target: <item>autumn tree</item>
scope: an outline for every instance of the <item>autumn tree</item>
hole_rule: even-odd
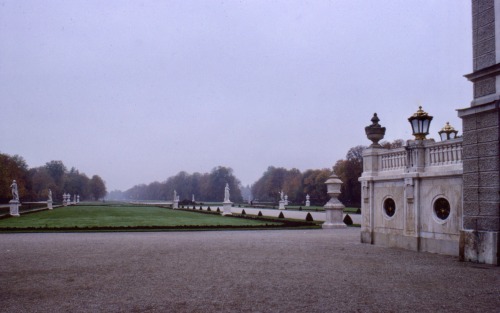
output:
[[[32,193],[35,199],[40,200],[48,198],[48,191],[50,188],[53,192],[54,197],[54,190],[56,190],[56,185],[52,177],[48,171],[45,167],[39,167],[30,169],[30,176],[32,184]]]
[[[341,187],[341,194],[338,199],[345,204],[343,205],[350,206],[359,207],[361,202],[361,185],[358,180],[363,171],[363,155],[362,157],[363,150],[367,148],[362,145],[350,148],[346,155],[346,160],[338,160],[333,169],[336,175],[341,179],[343,183]]]
[[[104,182],[101,177],[97,175],[93,175],[89,182],[89,191],[92,198],[97,201],[105,196],[107,192],[106,191],[106,187]]]
[[[32,196],[30,191],[31,187],[31,183],[29,179],[29,172],[28,167],[24,159],[18,155],[11,156],[7,154],[0,153],[0,201],[5,202],[12,200],[12,195],[10,186],[13,180],[16,180],[18,187],[19,195],[21,200],[25,199],[30,200]]]
[[[311,169],[304,172],[302,178],[302,187],[304,198],[304,200],[306,195],[309,195],[311,203],[315,205],[324,205],[329,200],[329,196],[327,194],[327,189],[325,183],[331,173],[331,169],[326,169],[314,170]]]

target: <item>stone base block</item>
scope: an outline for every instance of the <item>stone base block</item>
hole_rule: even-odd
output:
[[[361,243],[373,244],[373,237],[372,232],[368,231],[361,231]]]
[[[322,228],[325,229],[338,229],[345,228],[348,226],[343,223],[328,223],[326,222],[322,224]]]
[[[223,202],[223,210],[221,214],[224,216],[227,215],[232,215],[231,209],[232,205],[232,203],[230,202]]]
[[[325,221],[322,225],[323,230],[324,229],[331,229],[346,228],[347,226],[343,221],[343,210],[344,206],[343,205],[337,206],[329,206],[328,204],[324,206],[325,210]]]
[[[488,231],[480,231],[464,230],[460,232],[460,245],[459,252],[461,261],[468,261],[496,265],[500,265],[499,247],[500,243],[500,232]]]
[[[19,217],[20,216],[19,211],[20,202],[16,200],[12,200],[9,202],[10,206],[10,215],[15,217]]]
[[[285,202],[283,201],[279,201],[279,209],[281,210],[285,210]]]
[[[47,206],[49,210],[52,210],[53,208],[53,201],[49,201],[51,200],[47,201]]]
[[[459,250],[459,245],[458,240],[448,239],[424,238],[425,237],[408,236],[400,234],[391,234],[375,232],[372,234],[368,232],[361,232],[361,243],[370,243],[370,239],[372,244],[387,247],[400,248],[414,251],[435,253],[447,255],[458,256]]]
[[[419,251],[419,246],[418,237],[409,236],[405,236],[400,234],[388,234],[384,233],[374,232],[373,235],[373,244],[382,246],[387,247],[400,248],[408,250]]]

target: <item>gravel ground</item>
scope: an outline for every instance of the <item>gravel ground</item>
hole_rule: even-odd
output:
[[[500,267],[495,267],[461,262],[455,257],[385,248],[359,243],[359,227],[340,230],[291,230],[132,233],[0,234],[0,312],[500,312]]]

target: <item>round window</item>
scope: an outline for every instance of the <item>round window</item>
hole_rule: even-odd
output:
[[[387,216],[391,217],[395,214],[396,206],[394,200],[391,198],[387,198],[384,202],[383,207],[385,212]]]
[[[450,205],[448,201],[444,198],[438,198],[434,203],[434,211],[436,215],[439,219],[443,220],[447,219],[450,214]]]

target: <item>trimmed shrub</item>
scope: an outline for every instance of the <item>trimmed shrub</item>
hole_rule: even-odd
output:
[[[361,210],[359,207],[356,212],[356,214],[361,214]]]
[[[300,206],[298,210],[301,211],[302,211],[302,207]]]
[[[280,212],[279,216],[277,217],[280,218],[284,218],[284,216],[283,212]]]
[[[193,207],[193,211],[194,210],[197,208],[193,205],[192,209]]]
[[[218,206],[216,212],[220,213],[220,210]]]
[[[211,212],[211,208],[209,206],[207,209],[208,212]],[[202,210],[201,206],[200,209],[201,210]]]
[[[202,207],[200,204],[200,209],[201,211]]]
[[[257,216],[263,216],[263,215],[261,211],[259,211]]]
[[[353,223],[352,219],[351,218],[347,213],[343,220],[343,222],[347,225],[352,225]]]
[[[246,213],[244,209],[243,209],[241,213],[242,215],[246,215]]]
[[[306,215],[306,219],[304,220],[309,221],[314,221],[313,217],[312,217],[311,213],[309,213]]]

